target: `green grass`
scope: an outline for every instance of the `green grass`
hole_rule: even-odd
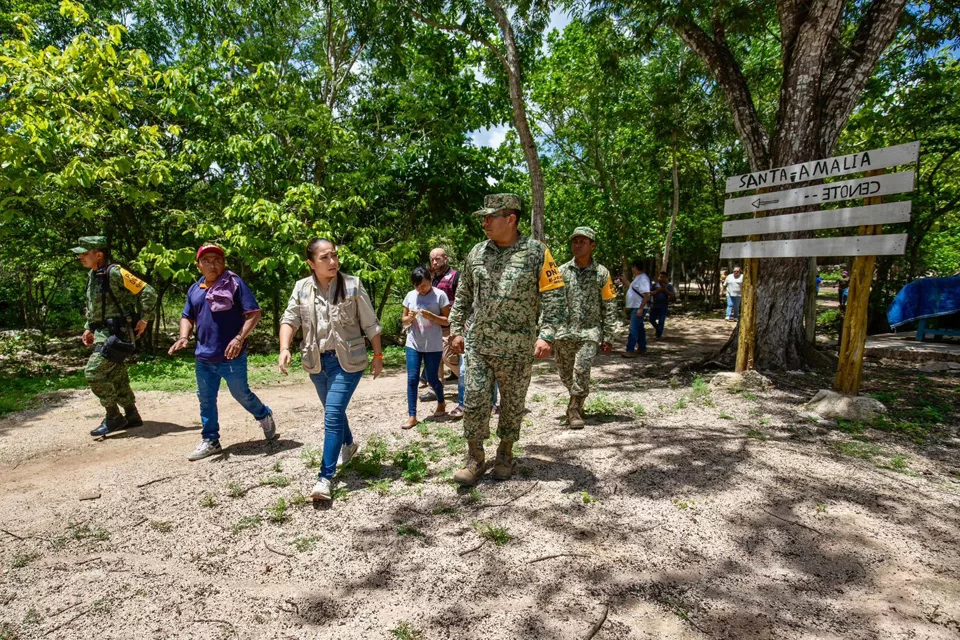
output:
[[[471,505],[478,504],[482,502],[484,498],[482,493],[475,487],[470,487],[467,493],[463,497],[463,503],[467,505]]]
[[[544,402],[547,400],[546,394],[540,393],[536,393],[531,396],[530,400],[537,403]]]
[[[588,504],[596,502],[599,502],[599,499],[592,496],[586,491],[581,491],[581,498],[583,503]]]
[[[706,382],[699,376],[696,376],[692,382],[691,387],[691,398],[695,399],[705,397],[710,395],[710,389]]]
[[[314,536],[305,537],[305,536],[298,537],[289,544],[295,548],[298,552],[302,553],[310,551],[315,547],[318,537]]]
[[[831,445],[837,452],[847,456],[859,458],[867,460],[871,460],[882,452],[882,448],[874,444],[857,441],[850,441],[846,442],[841,442]]]
[[[79,372],[73,374],[61,376],[52,375],[48,376],[18,376],[5,374],[0,377],[0,416],[26,409],[34,405],[35,399],[38,394],[67,389],[85,388],[86,383],[83,373]]]
[[[278,498],[267,510],[267,517],[269,521],[278,524],[285,522],[289,517],[287,512],[288,508],[288,504],[284,498]]]
[[[148,524],[150,524],[151,528],[159,532],[164,533],[168,533],[173,530],[173,523],[169,521],[152,521]]]
[[[217,501],[213,494],[207,493],[201,499],[199,504],[203,507],[208,508],[212,508],[217,506]]]
[[[384,368],[390,369],[393,368],[403,368],[406,364],[406,356],[405,347],[401,346],[387,346],[383,348],[383,362]],[[372,350],[367,353],[372,357]]]
[[[394,465],[400,470],[401,477],[409,483],[413,484],[421,482],[426,478],[428,472],[427,455],[419,443],[410,443],[395,453],[392,460]]]
[[[760,430],[754,429],[750,429],[745,433],[746,437],[757,440],[764,441],[768,439],[768,435],[764,432]]]
[[[39,554],[33,553],[28,553],[20,554],[18,553],[13,556],[11,563],[11,569],[17,569],[25,567],[31,562],[39,557]]]
[[[170,357],[165,355],[147,356],[131,366],[129,372],[132,388],[136,391],[166,391],[171,392],[196,391],[195,362],[191,352],[179,357]],[[301,369],[299,353],[295,353],[289,369],[290,376],[284,376],[277,371],[278,356],[274,354],[248,354],[248,378],[251,386],[274,384],[290,378],[306,378],[306,373]]]
[[[238,483],[234,482],[228,485],[228,493],[230,497],[235,498],[240,498],[245,496],[248,490]]]
[[[403,537],[407,536],[412,537],[423,537],[423,533],[414,527],[409,525],[399,525],[396,531],[397,535]]]
[[[70,537],[76,540],[86,540],[105,541],[110,539],[110,532],[101,527],[92,528],[85,524],[74,524],[69,526],[69,533]]]
[[[301,459],[307,469],[319,468],[322,464],[322,448],[314,448],[304,445],[301,450],[300,455]]]
[[[720,413],[718,417],[721,419],[726,420],[734,420],[733,416],[727,414],[725,411]]]
[[[234,533],[238,533],[244,530],[251,529],[257,527],[261,524],[262,520],[259,515],[255,515],[251,516],[243,516],[237,523],[233,525],[232,530]]]
[[[366,444],[351,460],[347,467],[361,477],[370,479],[377,478],[381,474],[383,461],[385,460],[388,452],[386,443],[382,438],[376,437],[371,437]]]
[[[278,488],[283,488],[289,486],[290,480],[286,476],[282,475],[276,475],[266,478],[261,481],[261,485],[267,485],[272,486]]]
[[[384,478],[376,481],[367,481],[368,487],[380,496],[386,496],[390,494],[391,480],[388,478]]]
[[[489,524],[484,524],[474,523],[474,527],[481,538],[492,542],[498,546],[502,546],[513,540],[514,536],[510,533],[508,528],[504,526],[497,526]]]
[[[423,632],[406,622],[400,622],[397,627],[393,628],[389,632],[392,636],[398,640],[424,640]]]
[[[583,409],[585,414],[595,416],[614,416],[621,411],[628,411],[636,416],[643,416],[645,413],[645,409],[641,404],[632,402],[626,399],[611,397],[603,393],[597,393],[588,399]]]

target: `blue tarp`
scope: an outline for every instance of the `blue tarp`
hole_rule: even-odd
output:
[[[960,275],[946,278],[923,278],[909,283],[899,291],[887,311],[887,318],[890,326],[894,328],[913,321],[947,315],[960,311]]]

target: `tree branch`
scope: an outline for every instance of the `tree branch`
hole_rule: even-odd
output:
[[[844,59],[822,94],[825,104],[823,111],[823,139],[828,141],[828,151],[832,148],[855,107],[866,84],[873,72],[882,54],[894,39],[906,0],[873,0],[855,35]]]
[[[745,146],[752,170],[759,170],[769,167],[769,136],[760,121],[749,88],[738,63],[733,56],[723,37],[722,25],[715,21],[714,30],[720,40],[714,40],[692,20],[680,18],[674,20],[670,26],[710,70],[723,91],[738,133]]]
[[[461,25],[442,23],[427,17],[411,7],[410,12],[415,18],[425,24],[444,31],[462,34],[481,44],[491,51],[501,61],[509,76],[512,72],[506,58],[494,44],[488,39],[473,33]]]

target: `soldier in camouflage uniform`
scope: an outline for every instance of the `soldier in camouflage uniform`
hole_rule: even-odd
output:
[[[562,382],[571,395],[567,410],[568,425],[573,429],[582,429],[584,425],[582,416],[583,406],[589,392],[590,370],[598,349],[609,353],[617,324],[617,311],[616,292],[609,271],[593,261],[592,254],[596,246],[596,234],[590,227],[577,227],[570,238],[573,259],[559,268],[566,287],[567,319],[557,330],[554,348],[556,361]]]
[[[85,376],[90,388],[106,410],[106,416],[100,425],[90,433],[94,436],[104,436],[116,430],[141,426],[143,421],[135,405],[135,398],[130,386],[126,363],[111,361],[102,355],[101,350],[111,334],[108,319],[116,326],[119,339],[129,342],[133,341],[131,330],[138,336],[142,334],[154,312],[157,296],[153,288],[122,267],[108,263],[106,239],[102,236],[88,236],[79,238],[78,246],[71,249],[83,266],[90,270],[86,290],[86,325],[81,340],[85,346],[94,346],[94,350],[85,368]],[[101,286],[108,284],[112,296]]]
[[[531,379],[533,358],[549,358],[556,326],[563,321],[565,313],[564,283],[548,248],[539,242],[518,233],[517,225],[521,209],[520,198],[513,194],[486,195],[483,208],[473,214],[483,217],[483,229],[489,240],[477,244],[466,257],[461,273],[459,287],[450,317],[451,343],[455,353],[466,353],[464,432],[468,443],[467,465],[454,475],[455,482],[467,486],[475,484],[485,469],[483,442],[488,436],[494,381],[499,384],[501,400],[498,430],[500,441],[493,473],[495,479],[504,480],[511,478],[513,466],[512,447],[519,437],[527,390]],[[472,316],[473,320],[464,340],[467,320]]]

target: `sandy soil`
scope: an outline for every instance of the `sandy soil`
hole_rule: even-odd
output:
[[[835,445],[848,436],[816,429],[796,416],[795,407],[823,383],[806,375],[780,376],[776,391],[742,396],[716,390],[700,394],[668,372],[697,346],[703,350],[721,343],[731,328],[719,321],[672,321],[672,337],[651,344],[650,356],[632,361],[604,355],[595,370],[597,410],[581,433],[568,431],[561,422],[566,397],[550,362],[538,365],[530,390],[518,472],[512,482],[496,483],[487,475],[474,495],[456,489],[448,479],[461,457],[447,452],[460,423],[431,423],[420,432],[399,430],[406,409],[402,371],[362,381],[350,408],[350,422],[361,444],[382,436],[391,451],[416,440],[435,453],[426,482],[408,485],[389,461],[380,476],[392,480],[385,496],[351,470],[339,478],[347,493],[327,508],[293,504],[280,524],[268,520],[271,504],[308,493],[315,477],[300,454],[322,444],[322,415],[313,388],[303,381],[256,390],[277,415],[281,440],[264,444],[255,423],[224,393],[220,403],[225,455],[190,464],[185,457],[199,439],[197,398],[192,394],[140,393],[146,427],[95,442],[86,433],[99,420],[99,407],[88,391],[69,392],[50,398],[39,408],[0,422],[0,638],[402,638],[497,639],[584,638],[606,614],[596,638],[955,638],[960,636],[960,490],[956,448],[939,459],[887,441],[872,461],[841,455]],[[514,539],[500,546],[477,535],[483,525],[505,526]],[[908,474],[882,467],[897,454],[906,456]],[[231,498],[231,483],[250,490]]]

